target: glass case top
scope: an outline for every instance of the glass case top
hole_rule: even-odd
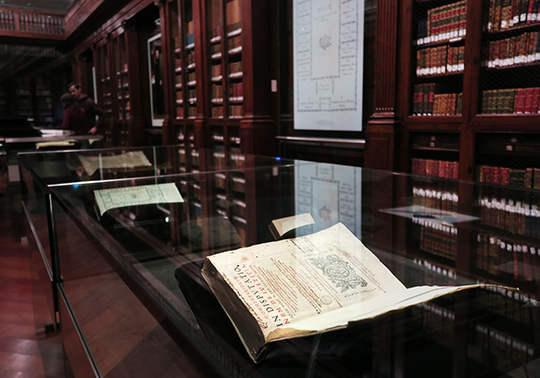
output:
[[[193,147],[173,146],[160,146],[156,147],[141,147],[98,149],[91,149],[85,150],[19,153],[18,160],[22,168],[32,174],[34,178],[46,185],[71,184],[100,180],[115,180],[125,178],[148,177],[241,168],[250,167],[292,164],[294,161],[273,157],[265,157],[235,152],[199,149]]]
[[[55,198],[73,221],[106,249],[144,291],[153,299],[215,369],[224,376],[275,376],[276,372],[290,376],[352,377],[377,376],[382,368],[393,361],[403,376],[429,377],[442,369],[462,377],[499,376],[532,363],[536,354],[538,322],[536,315],[539,282],[538,251],[540,244],[537,223],[540,218],[538,189],[525,188],[526,172],[522,181],[496,182],[477,184],[438,177],[414,176],[331,164],[299,162],[287,164],[144,178],[87,182],[83,185],[61,185],[51,187]],[[333,272],[329,281],[338,286],[334,289],[318,287],[315,281],[301,279],[300,271],[306,266],[276,264],[283,277],[270,270],[258,270],[254,278],[292,282],[297,286],[288,293],[281,293],[280,298],[293,308],[299,296],[313,298],[313,306],[331,299],[315,294],[328,289],[331,293],[355,285],[356,279],[344,281],[343,275],[352,272],[347,264],[336,267],[328,263],[358,252],[357,242],[344,246],[344,250],[318,251],[305,237],[327,230],[339,223],[379,259],[403,288],[473,284],[492,285],[434,299],[381,317],[351,324],[346,329],[267,343],[265,347],[266,358],[255,364],[229,318],[216,299],[216,289],[200,271],[210,256],[251,246],[261,246],[276,240],[308,248],[326,261],[311,262],[322,271]],[[399,349],[398,356],[379,355],[381,348],[390,351]],[[389,339],[380,336],[390,331]]]

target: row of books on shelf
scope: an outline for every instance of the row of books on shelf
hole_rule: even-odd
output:
[[[454,261],[457,253],[457,242],[458,232],[456,228],[452,225],[420,218],[412,218],[412,224],[413,228],[412,233],[412,238],[419,241],[419,248],[424,251]]]
[[[214,64],[216,65],[211,65],[211,78],[214,78],[221,77],[222,73],[221,65],[219,64]]]
[[[439,210],[446,212],[457,213],[458,200],[459,198],[457,192],[451,191],[433,189],[418,187],[413,187],[413,206]]]
[[[417,51],[417,63],[416,72],[417,76],[426,76],[443,74],[447,73],[464,72],[464,58],[465,46],[450,46],[444,45],[442,46],[434,47],[423,49]]]
[[[174,77],[175,87],[180,88],[182,85],[182,76],[180,75],[175,75]]]
[[[456,285],[457,274],[453,268],[450,268],[436,264],[430,261],[418,258],[413,258],[413,263],[422,268],[419,270],[414,270],[414,278],[419,280],[419,284],[443,286],[452,286]]]
[[[432,303],[423,303],[412,307],[412,315],[421,321],[423,328],[432,330],[441,331],[446,335],[450,337],[454,337],[455,312]]]
[[[229,73],[231,74],[235,74],[242,73],[242,62],[240,61],[238,62],[231,62],[229,65]]]
[[[238,49],[238,48],[242,46],[242,34],[235,36],[228,39],[228,44],[227,42],[228,50],[230,51],[234,51]]]
[[[211,117],[214,118],[222,118],[224,117],[223,106],[216,106],[211,108]]]
[[[213,84],[211,88],[211,94],[212,102],[223,102],[223,85],[221,84]],[[217,100],[219,101],[214,101]]]
[[[417,45],[465,37],[466,33],[467,0],[464,0],[430,9],[427,13],[427,18],[418,22],[418,34]]]
[[[176,103],[178,104],[182,104],[183,102],[183,92],[182,90],[178,90],[177,92],[176,90]]]
[[[228,111],[230,112],[228,114],[230,118],[241,118],[243,115],[243,105],[241,104],[235,104],[233,105],[229,105]]]
[[[513,320],[518,323],[529,326],[532,326],[536,323],[530,311],[531,307],[523,306],[524,303],[533,303],[536,301],[535,296],[509,287],[500,285],[498,286],[491,285],[484,287],[483,292],[485,294],[478,297],[478,303],[480,307],[485,309],[491,313],[496,313]],[[478,281],[478,283],[486,283],[482,282]]]
[[[540,45],[539,32],[531,32],[496,41],[491,41],[484,47],[483,56],[483,65],[489,68],[516,66],[540,61]]]
[[[232,23],[226,26],[226,33],[229,34],[241,31],[242,25],[241,21],[239,21],[235,23]]]
[[[439,91],[437,83],[427,83],[425,84],[418,84],[413,87],[413,116],[420,116],[445,115],[445,116],[462,114],[463,102],[463,93],[435,93]]]
[[[189,89],[188,92],[188,98],[190,103],[195,103],[197,100],[197,93],[196,89]]]
[[[213,44],[215,45],[211,45],[209,51],[210,49],[210,53],[212,56],[216,54],[220,54],[222,52],[221,45],[222,44]]]
[[[180,72],[182,68],[182,59],[180,58],[175,58],[175,70],[176,72]]]
[[[536,114],[540,112],[540,108],[539,104],[540,98],[540,88],[535,87],[533,88],[522,88],[502,89],[486,90],[482,91],[482,96],[481,100],[482,108],[482,114]]]
[[[184,109],[182,105],[177,105],[176,108],[176,113],[177,119],[183,119],[184,117]]]
[[[188,67],[194,64],[195,64],[195,54],[193,50],[190,50],[186,55],[186,63]]]
[[[239,193],[245,193],[245,177],[235,176],[230,176],[228,179],[226,173],[217,173],[215,176],[215,187],[224,190],[226,190],[229,186],[232,191]]]
[[[489,355],[497,357],[497,363],[502,365],[509,364],[517,368],[533,360],[534,356],[535,346],[516,336],[490,326],[482,324],[476,324],[475,331],[476,329],[474,343],[482,348],[484,355]]]
[[[233,101],[242,101],[243,99],[243,84],[242,82],[238,82],[236,83],[230,83],[229,86],[229,98]]]
[[[412,161],[412,167],[411,172],[412,174],[429,176],[432,177],[436,177],[454,179],[458,179],[459,167],[459,162],[455,161],[435,160],[431,159],[413,158]]]
[[[482,224],[504,230],[513,234],[526,236],[540,239],[540,205],[537,198],[522,192],[518,192],[513,195],[508,193],[503,189],[495,190],[480,197],[480,219]]]
[[[477,173],[478,181],[488,183],[503,185],[510,185],[525,188],[531,188],[540,189],[540,168],[512,169],[514,168],[480,165],[477,168]]]
[[[472,349],[474,345],[480,346],[485,356],[492,356],[489,358],[496,358],[499,365],[507,364],[511,364],[515,366],[521,366],[534,358],[534,345],[513,334],[503,331],[482,323],[476,323],[474,330],[474,335],[469,340]],[[413,316],[420,320],[424,328],[442,332],[446,337],[454,337],[455,313],[453,310],[431,303],[423,303],[410,309]],[[517,301],[514,301],[517,308],[523,305]]]
[[[219,27],[215,27],[208,31],[208,35],[211,42],[216,40],[218,39],[216,38],[221,36],[221,28]]]
[[[512,240],[487,233],[479,233],[477,237],[476,260],[476,267],[493,275],[502,275],[511,276],[517,280],[540,282],[540,245]]]
[[[488,31],[498,31],[513,27],[534,23],[540,21],[539,10],[539,0],[489,0],[489,6],[487,14],[487,20],[486,27]]]

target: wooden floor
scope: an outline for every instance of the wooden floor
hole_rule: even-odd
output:
[[[41,378],[45,377],[50,378],[64,377],[64,369],[63,354],[59,336],[53,333],[46,333],[35,324],[34,317],[34,303],[32,295],[30,266],[28,245],[20,232],[20,222],[14,223],[13,217],[15,206],[19,206],[20,200],[11,188],[7,190],[4,177],[0,177],[0,349],[0,378]]]

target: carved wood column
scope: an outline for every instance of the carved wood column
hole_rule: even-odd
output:
[[[375,86],[375,112],[368,123],[366,130],[366,140],[365,167],[378,169],[393,170],[395,166],[394,161],[396,156],[395,145],[395,140],[400,128],[400,124],[396,110],[397,100],[397,86],[396,81],[397,75],[398,37],[398,21],[399,3],[393,0],[378,0],[377,5],[377,26]]]
[[[201,148],[209,148],[210,144],[210,135],[208,122],[208,118],[207,83],[207,54],[206,50],[207,40],[205,1],[192,1],[193,8],[195,51],[195,66],[197,102],[197,115],[194,124],[194,130],[195,146]]]
[[[270,115],[270,89],[269,66],[268,6],[267,0],[244,0],[242,4],[242,50],[244,117],[241,122],[240,130],[241,148],[242,153],[254,153],[260,155],[276,155],[273,141],[275,136],[275,124]]]
[[[171,34],[170,15],[168,2],[164,0],[154,0],[154,4],[159,8],[161,30],[162,52],[162,59],[163,79],[164,83],[163,88],[165,96],[164,97],[165,105],[164,103],[165,117],[162,126],[162,141],[163,145],[175,144],[174,131],[174,126],[172,121],[174,116],[175,108],[173,102],[173,92],[174,78],[172,77],[174,68],[172,63],[174,59],[171,47],[175,45],[171,40],[172,32]]]
[[[143,52],[140,50],[139,35],[135,25],[129,22],[123,24],[125,32],[126,49],[128,66],[128,76],[130,99],[130,110],[131,118],[128,124],[128,129],[129,145],[134,146],[138,146],[146,144],[145,131],[145,123],[142,114],[142,96],[139,94],[142,93],[141,78],[141,66],[139,62],[139,58]]]

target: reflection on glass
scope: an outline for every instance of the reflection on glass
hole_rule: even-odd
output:
[[[161,34],[157,34],[148,40],[149,75],[150,80],[151,92],[152,124],[154,126],[161,126],[165,115],[164,102],[163,74],[162,59],[162,51]]]

